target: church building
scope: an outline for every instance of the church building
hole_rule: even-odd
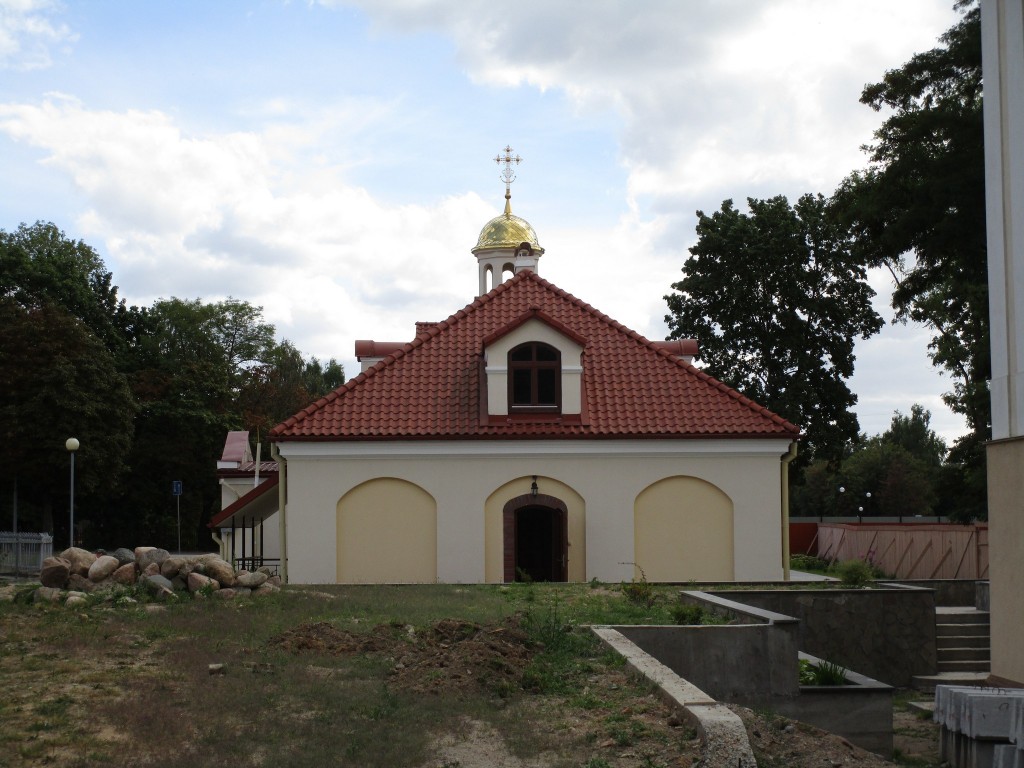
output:
[[[800,430],[692,365],[696,341],[650,341],[540,276],[539,263],[545,253],[531,224],[510,212],[511,155],[505,148],[505,212],[486,223],[472,252],[478,264],[479,296],[441,322],[418,323],[409,342],[357,341],[355,350],[364,368],[356,377],[277,426],[270,434],[279,468],[276,488],[283,571],[291,583],[381,583],[629,580],[642,574],[651,581],[782,579],[787,570],[786,472]]]

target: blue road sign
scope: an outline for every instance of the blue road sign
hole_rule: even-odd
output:
[[[172,482],[172,495],[177,496],[182,496],[182,481],[176,480]]]

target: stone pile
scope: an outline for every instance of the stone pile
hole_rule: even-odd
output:
[[[175,600],[184,595],[199,599],[210,596],[226,600],[245,595],[264,595],[279,591],[282,580],[266,567],[256,571],[234,570],[230,564],[215,554],[192,556],[173,556],[166,550],[152,547],[120,548],[110,554],[90,552],[80,548],[73,547],[43,561],[40,576],[41,587],[37,589],[34,598],[36,602],[60,602],[72,606],[86,603],[88,594],[111,592],[138,585],[155,599],[161,601]]]

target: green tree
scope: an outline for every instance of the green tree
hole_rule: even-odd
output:
[[[860,438],[839,467],[830,467],[823,461],[817,461],[808,468],[803,485],[794,489],[792,511],[795,516],[839,515],[844,516],[878,516],[951,515],[951,509],[947,491],[957,468],[942,463],[946,452],[945,442],[930,428],[931,413],[915,403],[909,416],[896,411],[887,430],[879,435]]]
[[[807,194],[791,207],[784,196],[764,200],[748,199],[750,215],[739,212],[728,199],[711,217],[698,210],[697,241],[683,267],[684,278],[672,286],[676,292],[668,296],[670,338],[698,337],[704,371],[801,427],[805,437],[798,468],[816,457],[833,462],[840,460],[848,443],[858,437],[858,421],[851,409],[857,399],[846,384],[854,369],[854,338],[867,338],[879,330],[883,322],[871,307],[872,289],[867,285],[864,267],[854,259],[843,231],[832,222],[825,198]]]
[[[17,230],[9,233],[0,229],[0,297],[9,297],[23,307],[38,308],[47,305],[59,306],[65,312],[79,319],[115,354],[123,347],[125,329],[130,320],[130,312],[123,301],[118,299],[116,286],[112,285],[112,276],[96,251],[83,242],[68,239],[55,224],[41,221],[31,226],[21,224]]]
[[[131,462],[134,472],[125,482],[120,503],[122,530],[132,531],[137,539],[170,545],[176,542],[176,507],[170,494],[171,480],[182,480],[184,487],[181,504],[183,546],[191,547],[206,544],[204,524],[219,504],[219,492],[214,465],[228,431],[243,427],[243,405],[239,399],[251,371],[263,365],[272,357],[274,327],[262,321],[262,309],[236,299],[213,303],[173,298],[160,300],[137,316],[129,367],[132,390],[139,405]]]
[[[975,1],[957,2],[963,18],[940,38],[942,45],[913,57],[902,68],[887,72],[881,82],[866,86],[860,100],[874,109],[891,111],[868,148],[869,167],[846,178],[834,197],[835,206],[855,240],[857,252],[866,265],[887,267],[894,281],[893,305],[898,320],[923,322],[935,332],[929,345],[932,361],[952,375],[953,389],[943,397],[952,410],[964,416],[971,433],[953,444],[950,461],[962,471],[961,493],[972,494],[962,505],[984,511],[985,488],[983,444],[990,434],[988,306],[987,286],[980,13]]]
[[[303,383],[311,399],[316,399],[325,395],[341,386],[345,380],[344,367],[333,357],[324,365],[314,356],[306,362],[303,374]]]
[[[947,445],[931,427],[931,413],[919,404],[913,404],[909,416],[895,411],[889,427],[879,438],[884,443],[898,446],[927,466],[937,468],[941,465],[947,453]]]
[[[114,357],[81,321],[51,303],[25,309],[9,296],[0,300],[0,462],[5,468],[5,477],[18,477],[19,501],[26,519],[58,535],[58,541],[68,542],[64,516],[54,517],[55,508],[66,508],[69,458],[64,446],[67,437],[77,437],[82,445],[76,457],[76,522],[101,522],[109,498],[114,495],[132,443],[134,404],[125,377],[118,371]]]

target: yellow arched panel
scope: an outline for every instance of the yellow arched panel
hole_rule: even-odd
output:
[[[485,578],[488,583],[499,583],[503,582],[504,547],[502,514],[505,503],[518,496],[530,493],[533,476],[524,476],[503,485],[490,494],[485,503]],[[569,582],[586,582],[586,554],[585,503],[582,496],[569,486],[550,477],[537,476],[539,493],[556,497],[566,505],[568,517],[568,560],[567,577]]]
[[[648,487],[637,496],[634,508],[634,561],[650,581],[680,582],[689,580],[726,581],[734,579],[733,520],[733,505],[731,499],[716,486],[694,477],[671,477],[659,481]]]
[[[366,482],[349,491],[337,503],[337,583],[428,583],[437,581],[437,518],[436,503],[432,496],[415,484],[393,478],[382,478]]]

